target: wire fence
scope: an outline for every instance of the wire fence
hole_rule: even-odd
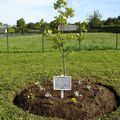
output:
[[[1,54],[3,52],[52,52],[56,50],[53,47],[53,41],[48,39],[50,38],[48,37],[43,36],[40,34],[1,34],[0,37],[0,50]],[[86,33],[84,41],[83,39],[80,43],[79,43],[76,38],[77,37],[74,37],[71,39],[70,40],[68,39],[65,44],[67,45],[65,46],[70,46],[74,48],[75,51],[84,50],[109,50],[113,49],[119,50],[120,48],[120,39],[119,41],[120,36],[119,34],[107,33]],[[76,34],[72,34],[74,36],[76,36]],[[69,36],[70,34],[65,34]]]

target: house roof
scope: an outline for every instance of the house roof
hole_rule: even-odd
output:
[[[78,27],[77,25],[73,25],[69,24],[70,25],[60,25],[58,26],[58,30],[63,31],[75,31],[79,28]]]

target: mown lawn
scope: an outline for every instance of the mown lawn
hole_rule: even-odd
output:
[[[62,68],[61,59],[59,54],[56,50],[56,52],[34,53],[0,53],[0,120],[47,120],[49,119],[54,120],[58,120],[58,118],[48,118],[35,115],[28,113],[28,111],[25,112],[21,109],[14,105],[13,104],[13,100],[14,96],[18,93],[25,87],[32,83],[36,82],[37,81],[41,82],[44,80],[52,80],[53,76],[56,75],[61,75],[62,73]],[[73,79],[87,79],[100,82],[104,84],[112,86],[117,92],[120,96],[120,51],[112,50],[101,50],[87,51],[83,50],[79,52],[78,51],[74,52],[73,52],[68,56],[66,60],[68,62],[66,63],[67,69],[67,75],[71,75]],[[101,119],[97,118],[97,120],[120,120],[120,108],[117,109],[117,110],[107,115],[102,117]]]
[[[17,36],[19,35],[13,36],[15,35],[11,36],[9,34],[8,41],[9,51],[12,52],[37,52],[42,51],[42,46],[44,46],[44,51],[56,51],[52,48],[53,46],[53,42],[50,38],[49,36],[45,37],[44,38],[44,44],[42,44],[42,36],[39,34],[31,35],[23,35]],[[81,43],[81,50],[113,50],[116,48],[116,34],[110,33],[87,33],[85,34],[85,38]],[[68,38],[66,44],[69,45],[73,45],[75,50],[77,51],[79,47],[78,43],[76,36],[76,34],[65,34],[65,36],[71,36],[71,39]],[[7,40],[6,36],[2,37],[0,35],[0,52],[6,52],[7,50]],[[118,42],[118,49],[120,49],[120,40]],[[119,37],[120,38],[120,34]]]

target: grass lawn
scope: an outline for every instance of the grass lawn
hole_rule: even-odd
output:
[[[39,52],[32,53],[0,53],[0,120],[47,120],[49,119],[54,120],[58,120],[58,118],[48,118],[35,115],[25,112],[21,109],[16,107],[12,102],[15,95],[28,85],[37,81],[41,82],[44,80],[52,80],[53,76],[56,75],[61,75],[62,73],[62,67],[61,60],[60,56],[58,52],[52,51],[54,52],[47,52],[43,53]],[[95,50],[91,51],[81,50],[83,51],[78,52],[80,51],[73,52],[68,56],[66,60],[68,62],[66,63],[67,69],[67,75],[71,75],[73,79],[89,79],[91,80],[100,82],[104,84],[112,86],[120,96],[120,51],[112,50]],[[107,115],[102,117],[101,119],[97,118],[97,120],[120,120],[120,108],[117,108],[117,110]]]
[[[106,50],[106,49],[110,50],[110,49],[114,50],[116,47],[116,34],[108,33],[87,33],[85,34],[85,38],[81,43],[81,50]],[[33,35],[24,35],[20,36],[16,35],[17,36],[10,36],[10,34],[8,38],[9,44],[9,51],[12,52],[35,52],[42,51],[42,39],[41,35],[37,34]],[[50,37],[44,37],[44,50],[47,51],[56,51],[52,48],[53,44],[53,41],[48,38]],[[72,36],[72,37],[71,41],[68,37],[67,45],[73,45],[75,50],[78,50],[78,41],[76,39],[76,34],[68,34],[68,36]],[[5,35],[4,37],[0,37],[0,52],[6,52],[7,50],[7,39]],[[120,49],[120,41],[118,41],[118,49]],[[120,39],[120,34],[119,37]]]
[[[41,53],[10,53],[12,54],[2,53],[0,55],[0,119],[7,120],[7,119],[12,120],[17,120],[19,119],[24,120],[26,117],[31,120],[41,119],[41,120],[46,118],[36,116],[28,113],[26,113],[22,110],[13,105],[12,102],[13,98],[17,92],[21,91],[22,88],[26,86],[37,81],[41,81],[50,79],[52,80],[53,75],[59,75],[62,73],[61,64],[61,60],[58,52],[47,52],[43,54]],[[104,51],[88,51],[74,52],[70,55],[67,58],[67,74],[72,76],[74,80],[75,79],[86,78],[92,80],[98,81],[111,86],[120,94],[120,61],[119,63],[120,57],[120,51],[108,50]],[[112,117],[116,119],[119,117],[120,113],[120,108],[119,108],[114,112],[109,114],[106,118],[107,119]]]

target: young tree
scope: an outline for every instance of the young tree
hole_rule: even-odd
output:
[[[74,16],[74,10],[70,7],[68,7],[68,2],[67,4],[66,0],[57,0],[55,4],[54,2],[54,9],[57,10],[58,14],[58,16],[55,16],[55,19],[57,22],[61,27],[61,31],[63,34],[63,27],[66,23],[67,24],[68,19]],[[66,71],[65,58],[70,52],[70,49],[66,50],[64,44],[64,39],[62,35],[62,34],[59,33],[57,36],[57,37],[54,38],[54,47],[57,49],[59,49],[59,51],[61,54],[63,66],[63,71],[64,75],[66,75]]]
[[[80,23],[80,22],[76,24],[79,25],[79,34],[77,34],[77,39],[79,47],[79,52],[81,49],[81,43],[85,38],[85,34],[87,31],[87,23],[86,22]]]

